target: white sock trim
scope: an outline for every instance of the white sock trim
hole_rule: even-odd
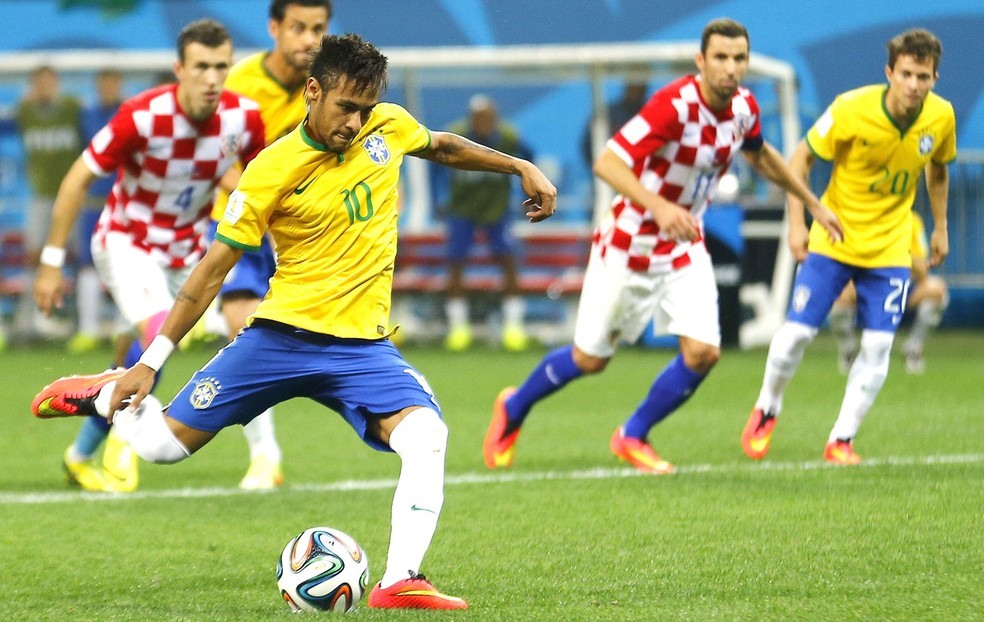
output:
[[[151,463],[168,464],[178,462],[190,456],[191,452],[175,437],[164,418],[161,403],[152,395],[147,395],[134,413],[125,408],[114,414],[114,425],[119,436],[143,459]]]

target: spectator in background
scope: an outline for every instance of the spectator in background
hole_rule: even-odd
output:
[[[15,112],[16,126],[23,143],[28,181],[32,195],[24,220],[24,247],[26,252],[25,285],[17,310],[16,329],[20,337],[29,339],[41,333],[44,321],[34,306],[31,286],[33,282],[38,259],[51,219],[53,203],[62,180],[81,150],[84,143],[81,125],[81,103],[77,98],[61,93],[59,75],[52,66],[40,66],[31,73],[29,87]]]
[[[100,319],[103,296],[101,283],[93,264],[90,246],[93,231],[115,180],[112,175],[96,179],[91,185],[79,219],[78,241],[79,249],[76,295],[78,319],[77,331],[67,344],[68,352],[81,353],[93,350],[100,345]],[[97,73],[95,81],[96,102],[82,110],[81,123],[84,139],[88,141],[111,120],[123,101],[123,78],[121,73],[114,69],[103,69]]]
[[[620,99],[607,106],[607,119],[608,125],[605,136],[606,140],[636,115],[648,99],[649,90],[647,81],[635,79],[625,83]],[[592,168],[595,158],[592,146],[592,133],[594,117],[587,122],[581,144],[583,159],[588,168]]]
[[[501,304],[503,319],[502,346],[509,351],[522,351],[529,345],[524,326],[525,303],[518,288],[515,243],[510,234],[512,178],[494,173],[453,169],[449,174],[448,200],[443,207],[447,220],[447,257],[449,270],[445,307],[449,331],[444,345],[450,351],[463,351],[469,348],[473,340],[468,299],[463,280],[468,257],[478,231],[484,231],[489,251],[502,273],[503,283]],[[499,119],[496,105],[489,97],[479,94],[470,98],[468,119],[452,124],[450,131],[464,136],[477,143],[522,159],[532,160],[531,151],[522,143],[516,128]]]

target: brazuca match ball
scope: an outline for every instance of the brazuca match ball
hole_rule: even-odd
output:
[[[344,612],[352,609],[359,601],[367,589],[369,580],[368,560],[362,548],[352,537],[337,529],[330,527],[312,527],[290,540],[284,548],[277,563],[277,583],[283,598],[294,612],[327,610]]]

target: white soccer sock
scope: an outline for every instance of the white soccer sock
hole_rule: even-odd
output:
[[[947,301],[941,303],[933,299],[924,299],[917,306],[910,334],[905,344],[905,348],[917,349],[921,349],[929,330],[936,327],[940,324],[943,313],[947,305]]]
[[[76,290],[77,294],[78,320],[78,332],[95,336],[99,333],[99,313],[102,294],[101,286],[98,275],[93,267],[87,266],[80,269],[78,273]]]
[[[837,306],[833,307],[828,315],[828,320],[831,330],[837,341],[839,349],[842,351],[849,350],[854,352],[857,348],[855,329],[856,308],[853,305],[849,306]]]
[[[509,296],[504,298],[502,302],[503,324],[506,326],[515,326],[522,327],[525,315],[525,300],[519,296]]]
[[[134,413],[125,408],[115,413],[113,424],[117,433],[141,458],[149,462],[161,464],[171,464],[187,458],[191,453],[174,435],[164,419],[162,404],[152,395],[147,395]]]
[[[243,427],[243,432],[249,446],[251,461],[260,456],[265,456],[272,464],[281,464],[282,453],[275,435],[273,416],[273,408],[268,408]]]
[[[428,408],[420,408],[409,413],[391,432],[389,445],[400,457],[403,464],[393,500],[390,541],[385,572],[380,585],[385,588],[418,572],[434,533],[443,503],[444,469],[448,430],[435,410]]]
[[[873,404],[887,376],[894,333],[884,331],[864,330],[861,337],[861,348],[857,359],[848,376],[847,385],[838,418],[828,438],[828,442],[838,439],[854,439],[863,420]]]
[[[460,327],[467,327],[469,324],[469,307],[467,299],[459,297],[449,298],[445,303],[445,311],[447,318],[449,328],[453,330]]]
[[[778,415],[782,409],[783,395],[786,387],[798,368],[806,348],[816,335],[818,330],[802,324],[787,321],[775,334],[770,345],[761,389],[755,407],[763,410],[763,412]]]

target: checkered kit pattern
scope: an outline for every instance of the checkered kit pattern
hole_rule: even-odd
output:
[[[134,245],[151,253],[170,268],[181,268],[196,263],[204,253],[206,244],[204,237],[216,188],[223,174],[238,160],[248,162],[263,148],[264,129],[256,103],[228,91],[223,91],[217,111],[206,119],[197,122],[184,115],[176,99],[176,85],[171,84],[149,90],[125,102],[115,117],[95,135],[83,154],[85,162],[95,174],[106,175],[118,170],[118,176],[96,229],[96,239],[101,241],[110,230],[128,233]]]
[[[701,98],[696,76],[686,76],[671,83],[656,92],[635,117],[628,121],[606,144],[633,169],[644,187],[670,201],[687,208],[701,223],[708,204],[715,194],[718,183],[746,139],[760,139],[759,109],[754,97],[747,89],[739,88],[729,107],[721,111],[711,110]],[[619,195],[613,202],[611,216],[602,221],[592,238],[608,261],[615,259],[634,271],[663,273],[688,265],[687,253],[692,245],[702,243],[702,238],[694,242],[675,242],[660,235],[659,228],[649,211]]]

